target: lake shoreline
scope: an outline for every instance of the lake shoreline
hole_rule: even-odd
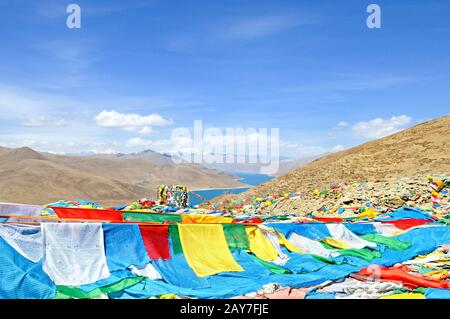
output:
[[[233,194],[241,194],[258,185],[273,178],[274,177],[265,174],[245,173],[236,174],[239,179],[241,183],[248,186],[221,188],[199,189],[192,190],[193,193],[200,196],[206,200],[211,200],[222,195],[230,193]],[[195,205],[203,202],[198,199],[200,198],[191,198],[194,196],[191,196],[190,202]]]
[[[190,191],[194,192],[199,191],[205,191],[222,190],[229,190],[244,189],[248,189],[255,186],[249,185],[246,187],[231,187],[225,188],[227,187],[221,188],[216,188],[198,189],[191,189]]]

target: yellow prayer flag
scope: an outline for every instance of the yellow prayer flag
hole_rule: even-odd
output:
[[[228,247],[223,230],[222,225],[188,224],[179,224],[178,226],[180,239],[186,260],[197,276],[202,277],[216,274],[222,272],[230,272],[234,271],[239,272],[244,271],[234,259]]]
[[[259,258],[266,261],[271,261],[275,260],[278,256],[278,252],[272,244],[265,237],[261,230],[256,226],[247,226],[245,228],[248,238],[250,247],[250,251],[256,255]]]

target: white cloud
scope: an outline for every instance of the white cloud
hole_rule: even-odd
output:
[[[130,132],[142,134],[149,134],[153,132],[152,128],[148,126],[143,126],[145,127],[124,127],[123,130]]]
[[[172,124],[172,120],[165,119],[160,115],[155,113],[145,116],[133,113],[129,114],[120,113],[115,111],[102,111],[94,118],[99,126],[116,127],[133,127],[156,126],[164,126]]]
[[[126,146],[129,147],[150,147],[153,145],[153,141],[149,140],[146,140],[138,137],[136,138],[131,138],[127,141]]]
[[[324,147],[316,145],[306,145],[299,143],[295,143],[287,141],[283,141],[280,141],[280,148],[283,149],[288,150],[288,151],[293,154],[291,155],[297,158],[303,157],[314,156],[323,154],[327,152],[327,149]]]
[[[38,117],[25,118],[21,120],[19,120],[19,124],[25,126],[67,126],[68,122],[64,119],[60,119],[51,117],[40,116]]]
[[[102,3],[88,2],[82,4],[82,15],[88,17],[103,17],[116,14],[120,14],[124,12],[134,10],[146,8],[154,5],[154,1],[145,0],[130,0],[126,1],[108,1],[108,5],[102,5]],[[41,3],[37,3],[33,6],[34,11],[41,16],[50,19],[61,19],[61,14],[66,8],[64,3],[61,3],[49,1],[42,1]]]
[[[38,117],[52,114],[53,116],[61,114],[61,110],[72,110],[80,107],[80,105],[77,101],[61,95],[47,94],[16,87],[5,85],[0,82],[0,117],[6,119],[15,121],[19,118],[38,118]]]
[[[427,78],[412,74],[399,74],[377,73],[364,74],[343,73],[339,74],[335,74],[332,78],[318,82],[314,82],[290,88],[287,89],[290,91],[299,91],[303,92],[307,91],[312,92],[319,92],[323,95],[325,91],[333,92],[340,91],[359,91],[374,90],[391,89],[392,87],[401,86],[406,84],[415,83],[426,80]]]
[[[295,143],[293,143],[285,141],[281,141],[280,146],[280,147],[290,149],[295,149],[299,147],[299,144]]]
[[[337,126],[332,127],[333,132],[334,131],[343,130],[349,127],[349,123],[345,121],[340,121],[335,125]]]
[[[0,140],[0,145],[6,147],[14,148],[21,147],[29,147],[38,149],[43,148],[45,148],[52,145],[49,142],[40,140],[30,139],[29,138],[25,139],[15,139],[10,137],[8,138],[2,137]]]
[[[342,145],[338,144],[331,148],[331,152],[338,152],[343,150],[346,148]]]
[[[142,134],[148,134],[152,133],[152,126],[165,126],[169,125],[173,123],[173,120],[167,119],[156,113],[150,114],[145,116],[137,114],[131,113],[127,114],[118,112],[113,110],[109,111],[104,110],[95,116],[95,120],[97,125],[107,127],[119,128],[126,131],[131,132]]]
[[[93,149],[88,151],[88,153],[97,154],[101,154],[112,155],[120,153],[120,152],[114,149],[111,149],[110,148],[103,150],[99,150]]]
[[[160,147],[158,148],[165,147],[170,147],[176,140],[167,139],[155,140],[144,139],[139,137],[134,137],[136,138],[131,138],[127,140],[126,145],[128,147]],[[192,139],[184,139],[183,142],[188,144],[192,143]]]
[[[355,124],[352,128],[354,133],[357,135],[372,139],[379,138],[398,132],[401,130],[412,121],[412,117],[405,115],[400,115],[398,116],[394,116],[389,119],[376,118],[367,122],[359,122]]]
[[[325,148],[321,146],[310,146],[300,145],[297,150],[298,150],[298,155],[299,157],[312,156],[323,154],[327,152],[326,148]]]
[[[416,120],[416,123],[419,124],[427,122],[432,120],[432,118],[428,118],[426,119],[422,119]]]
[[[332,147],[331,148],[318,145],[307,145],[282,141],[281,140],[280,146],[282,148],[290,150],[291,152],[294,151],[293,153],[296,158],[307,157],[312,156],[316,156],[328,153],[329,152],[338,152],[347,148],[339,144]]]
[[[51,150],[47,150],[46,152],[51,154],[58,155],[66,155],[67,153],[63,151],[57,151]]]

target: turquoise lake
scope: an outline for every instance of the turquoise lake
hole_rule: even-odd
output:
[[[233,174],[240,177],[240,182],[253,186],[255,186],[274,178],[273,176],[263,174],[255,173],[238,172]],[[247,186],[242,188],[224,189],[217,189],[199,190],[194,192],[202,197],[206,200],[209,200],[226,193],[233,194],[238,194],[248,190]],[[203,201],[194,195],[190,193],[190,205],[192,206],[197,205],[203,202]]]

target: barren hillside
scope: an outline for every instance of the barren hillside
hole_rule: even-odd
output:
[[[190,189],[203,188],[242,186],[242,184],[235,181],[233,176],[206,169],[200,166],[187,164],[177,165],[157,159],[154,153],[151,158],[144,156],[61,156],[38,152],[26,147],[16,149],[0,148],[0,201],[33,204],[44,204],[61,199],[84,199],[97,202],[106,205],[125,204],[130,201],[144,197],[155,197],[157,186],[163,183],[170,184],[179,183],[187,185]]]

